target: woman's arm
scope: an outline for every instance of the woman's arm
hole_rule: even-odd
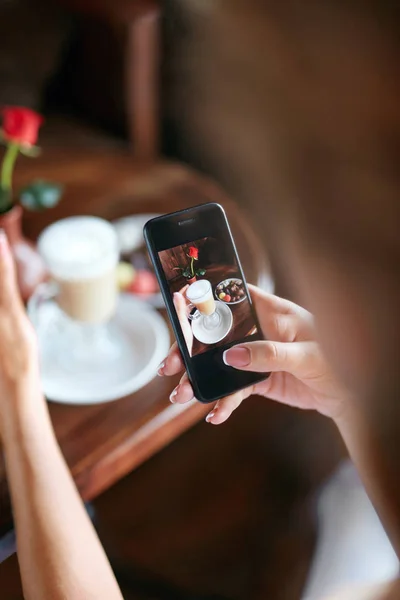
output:
[[[18,554],[25,599],[30,600],[116,600],[122,597],[106,556],[78,493],[56,441],[45,401],[41,393],[35,337],[17,294],[11,257],[4,236],[0,233],[0,431],[3,447],[16,528]]]
[[[366,490],[380,517],[396,553],[400,559],[400,501],[398,481],[398,459],[394,464],[390,457],[390,450],[385,439],[380,432],[376,422],[372,422],[367,410],[363,410],[354,402],[350,402],[344,409],[338,417],[334,419],[336,425],[346,445],[350,455],[364,483]]]

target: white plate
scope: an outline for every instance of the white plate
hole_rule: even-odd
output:
[[[147,214],[139,214],[121,218],[112,222],[117,234],[121,254],[129,254],[141,248],[144,244],[143,229],[144,225],[150,220],[161,215],[153,213]],[[157,292],[157,293],[141,297],[137,295],[138,297],[156,308],[164,308],[165,306],[161,292]]]
[[[230,282],[234,282],[239,283],[243,286],[243,282],[241,279],[237,278],[232,278],[232,277],[226,279],[222,281],[216,286],[215,291],[215,295],[217,299],[218,300],[222,302],[226,305],[233,305],[238,304],[242,302],[246,299],[246,293],[240,300],[233,302],[224,302],[224,300],[220,300],[218,296],[217,289],[218,286],[222,284],[222,285],[226,285]]]
[[[60,350],[63,346],[62,342],[63,316],[57,305],[52,301],[44,302],[36,315],[36,329],[38,334],[41,359],[41,369],[43,392],[49,400],[67,404],[96,404],[118,399],[139,390],[152,380],[156,374],[158,366],[167,354],[170,344],[170,335],[165,321],[152,307],[128,294],[122,294],[119,299],[117,311],[110,325],[123,335],[124,347],[121,358],[114,364],[102,364],[96,371],[90,370],[86,372],[80,369],[79,373],[75,373],[64,364]]]
[[[233,322],[233,318],[231,310],[227,305],[220,301],[216,301],[216,312],[220,315],[221,319],[219,326],[212,330],[205,329],[203,323],[204,317],[202,316],[192,322],[192,331],[195,338],[202,343],[207,344],[212,344],[217,343],[225,338],[231,330]]]
[[[119,241],[120,251],[123,254],[127,254],[140,248],[144,244],[143,231],[144,225],[150,220],[159,216],[159,214],[148,213],[150,214],[139,214],[121,218],[113,221],[112,224],[116,230],[117,236]]]

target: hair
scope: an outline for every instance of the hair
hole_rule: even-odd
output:
[[[186,50],[186,106],[191,108],[181,115],[196,144],[204,150],[227,188],[251,211],[271,257],[275,272],[285,277],[289,291],[315,312],[322,343],[337,372],[350,385],[385,449],[385,455],[372,457],[387,483],[400,496],[400,482],[396,482],[400,427],[400,271],[400,92],[399,3],[382,1],[322,0],[299,2],[292,0],[223,0],[205,3],[203,12],[195,16],[191,46]],[[395,525],[400,532],[400,514],[395,511]]]

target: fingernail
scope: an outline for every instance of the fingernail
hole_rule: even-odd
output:
[[[215,415],[216,413],[216,411],[211,411],[206,417],[206,419],[205,419],[207,423],[209,423]]]
[[[157,374],[160,376],[163,376],[164,375],[163,372],[162,372],[165,367],[165,361],[163,361],[159,366],[157,370]]]
[[[178,393],[178,387],[176,387],[172,392],[170,395],[169,399],[171,403],[175,403],[175,399]]]
[[[229,366],[238,367],[244,367],[250,365],[250,352],[247,348],[243,347],[236,347],[228,350],[224,352],[223,357],[224,363]]]

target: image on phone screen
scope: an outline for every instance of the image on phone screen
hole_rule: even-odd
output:
[[[162,251],[158,253],[162,267],[173,301],[174,306],[190,356],[194,357],[215,348],[232,345],[250,338],[258,333],[257,326],[235,254],[234,247],[223,239],[209,236]]]

